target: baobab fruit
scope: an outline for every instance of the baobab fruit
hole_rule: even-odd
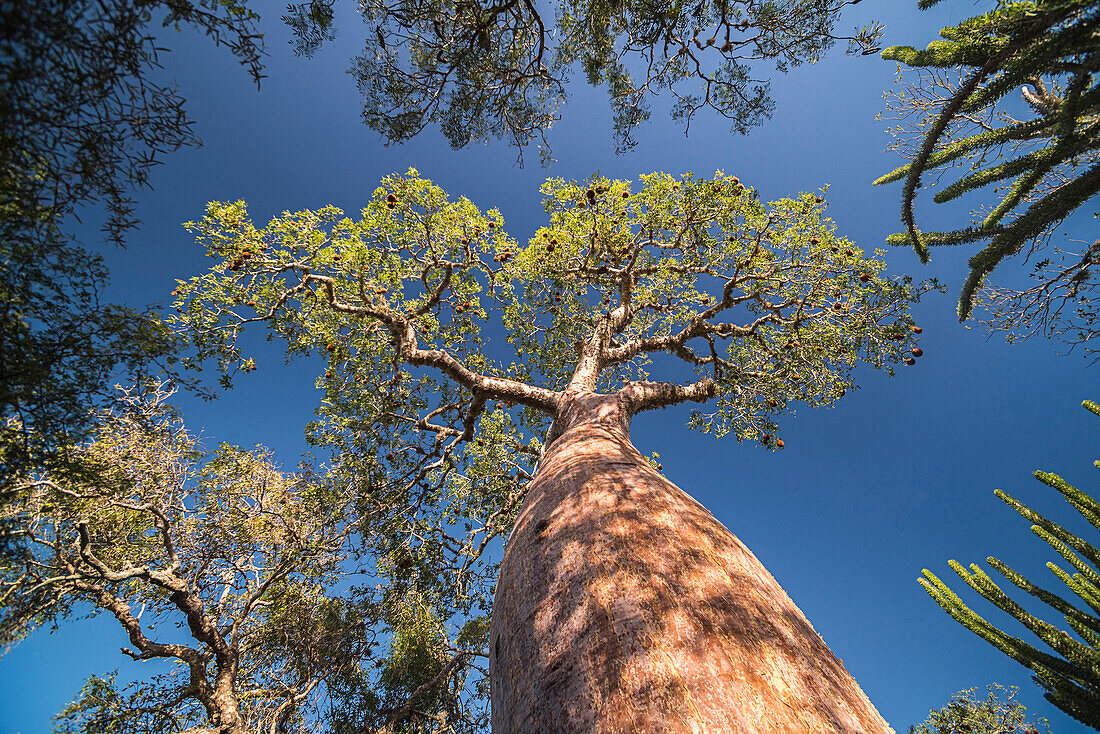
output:
[[[777,439],[776,442],[776,447],[780,449],[784,449],[785,443],[782,439]]]
[[[913,326],[909,328],[913,333],[917,334],[921,334],[923,331],[922,327],[917,326]]]
[[[331,379],[332,377],[333,376],[331,371],[326,371],[325,376],[326,379]]]
[[[871,278],[871,275],[868,273],[863,273],[859,276],[859,280],[864,283],[868,282]]]
[[[462,237],[460,241],[460,242],[463,246],[468,245],[470,240],[466,237]]]
[[[774,399],[770,399],[768,403],[770,407],[776,407],[779,405],[778,401]]]
[[[922,356],[924,352],[921,348],[918,347],[913,349],[912,348],[911,352],[913,356],[918,358]]]
[[[563,299],[564,298],[560,295],[558,295],[557,294],[556,299],[557,302],[561,302]]]
[[[809,239],[809,244],[813,246],[815,246],[819,244],[820,243],[820,239],[818,237],[814,236]]]
[[[823,202],[823,198],[819,197],[815,197],[815,203],[819,203],[819,204]]]
[[[761,439],[761,443],[765,445],[769,444],[772,438],[770,434],[764,434]]]
[[[396,203],[392,202],[387,202],[387,208],[391,210],[395,209],[396,205]]]
[[[174,289],[171,293],[172,296],[177,296],[178,294],[179,293],[175,290]]]
[[[253,364],[249,367],[250,371],[254,371],[257,370],[257,365]]]
[[[621,195],[623,199],[626,199],[630,197],[630,193],[628,191],[624,191]]]
[[[904,361],[905,364],[910,365],[910,366],[915,365],[916,361],[913,357],[907,357]]]
[[[250,307],[255,307],[256,305],[255,301],[250,301],[252,300],[248,301],[246,305]]]
[[[391,193],[387,195],[386,199],[387,203],[395,204],[398,200],[396,196],[392,193]]]
[[[342,260],[342,256],[340,254],[336,254],[332,257],[334,262],[339,262]]]
[[[330,343],[326,345],[326,349],[330,352],[334,352],[335,351],[337,347],[335,343]]]

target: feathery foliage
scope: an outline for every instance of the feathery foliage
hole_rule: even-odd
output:
[[[889,237],[890,244],[910,244],[926,262],[930,246],[981,243],[984,247],[970,259],[970,275],[963,286],[958,305],[960,321],[970,317],[987,275],[1008,256],[1046,246],[1051,230],[1100,191],[1100,89],[1096,75],[1100,68],[1100,6],[1090,0],[998,0],[996,8],[941,31],[942,39],[921,50],[900,46],[887,48],[881,55],[918,71],[917,82],[895,94],[890,110],[906,123],[894,131],[911,137],[895,145],[911,162],[878,179],[875,184],[903,181],[902,220],[907,232]],[[1095,336],[1095,304],[1091,293],[1089,267],[1100,258],[1100,248],[1085,245],[1084,251],[1055,267],[1046,259],[1035,268],[1039,286],[1023,293],[1002,292],[991,295],[999,329],[1018,335],[1038,331],[1078,344]],[[967,171],[933,197],[939,204],[991,186],[996,195],[991,207],[970,226],[943,232],[920,232],[913,209],[919,190],[957,166]],[[1024,104],[1013,105],[1008,95],[1021,89]]]
[[[1073,569],[1068,571],[1054,562],[1046,565],[1068,588],[1077,599],[1071,600],[1036,585],[998,559],[990,556],[986,561],[1013,585],[1060,613],[1070,631],[1059,628],[1030,613],[1008,595],[975,563],[968,570],[955,560],[949,561],[950,566],[967,584],[992,603],[1018,620],[1052,651],[1041,650],[999,629],[972,610],[932,572],[925,569],[919,582],[941,607],[965,627],[1035,673],[1034,680],[1046,691],[1045,697],[1068,715],[1096,729],[1100,729],[1100,572],[1100,548],[1041,515],[1001,490],[994,494],[1032,523],[1031,530],[1055,550]],[[1100,503],[1055,474],[1037,470],[1034,474],[1039,481],[1056,490],[1093,526],[1100,530]],[[1083,406],[1100,417],[1100,405],[1086,400]]]

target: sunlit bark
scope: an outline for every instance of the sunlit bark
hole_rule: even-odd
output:
[[[490,644],[493,731],[502,734],[525,732],[726,732],[732,734],[809,732],[886,734],[892,730],[792,601],[753,554],[702,506],[651,467],[629,441],[629,409],[625,395],[608,396],[583,393],[568,400],[508,543],[495,597]]]

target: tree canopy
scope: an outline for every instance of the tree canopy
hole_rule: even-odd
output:
[[[450,202],[442,190],[412,171],[385,179],[356,221],[334,208],[283,214],[261,228],[250,222],[244,203],[211,203],[203,219],[189,226],[219,263],[207,274],[179,283],[177,317],[197,345],[197,359],[215,357],[228,380],[256,368],[237,340],[249,323],[264,323],[287,342],[291,354],[322,354],[329,362],[323,377],[328,425],[352,429],[391,412],[400,412],[408,427],[433,431],[451,447],[471,440],[477,420],[490,400],[524,405],[537,423],[555,412],[560,389],[631,390],[637,411],[688,401],[716,403],[713,411],[694,414],[694,426],[768,443],[790,401],[827,406],[853,387],[852,369],[859,361],[885,368],[920,355],[907,305],[925,288],[881,276],[884,264],[837,235],[820,196],[809,194],[764,205],[737,177],[717,172],[712,180],[656,174],[641,177],[641,186],[596,177],[583,183],[551,179],[542,187],[549,221],[522,248],[505,232],[500,211],[482,212],[467,199]],[[673,382],[650,382],[651,366],[659,353],[673,360],[661,365]]]
[[[961,291],[958,308],[960,321],[969,317],[978,299],[992,310],[991,326],[1015,338],[1039,332],[1075,344],[1086,344],[1096,335],[1094,291],[1090,269],[1100,256],[1100,245],[1082,241],[1078,250],[1056,248],[1054,257],[1036,257],[1032,289],[989,288],[982,294],[985,279],[1004,259],[1022,252],[1031,255],[1049,246],[1050,233],[1067,217],[1100,192],[1100,87],[1095,76],[1100,69],[1100,48],[1095,41],[1100,8],[1088,0],[999,1],[994,9],[941,31],[942,38],[922,50],[904,46],[889,47],[881,55],[919,72],[914,81],[894,94],[889,111],[903,123],[894,130],[900,141],[894,146],[912,161],[875,181],[876,185],[903,180],[902,221],[907,231],[888,238],[892,244],[910,244],[926,262],[933,246],[981,243],[984,247],[969,260],[970,273]],[[964,172],[939,190],[933,200],[944,203],[991,186],[996,195],[971,226],[940,232],[923,232],[918,228],[914,206],[920,188],[936,184],[954,167]],[[1009,95],[1021,89],[1023,104],[1014,104]],[[939,0],[921,0],[923,9],[937,4]]]
[[[521,151],[534,141],[545,158],[550,154],[546,135],[567,96],[567,83],[578,70],[591,85],[606,85],[614,113],[614,138],[620,151],[634,146],[633,130],[650,116],[650,100],[666,90],[674,98],[673,116],[688,125],[696,112],[708,108],[729,120],[734,131],[743,133],[770,116],[773,106],[767,81],[757,68],[759,62],[773,62],[780,71],[818,59],[836,40],[848,41],[852,50],[874,53],[878,26],[859,28],[850,36],[835,34],[842,9],[861,0],[702,0],[696,3],[605,2],[563,2],[545,8],[526,0],[482,4],[476,0],[372,0],[359,6],[369,28],[363,53],[354,60],[351,70],[364,96],[363,120],[389,142],[407,141],[429,125],[438,125],[455,149],[488,137],[503,138]],[[299,53],[312,54],[333,32],[333,0],[314,0],[290,6],[286,20],[297,36]]]
[[[123,244],[126,233],[136,225],[131,194],[148,183],[149,172],[170,151],[198,143],[177,88],[152,81],[162,50],[149,29],[156,16],[167,26],[191,26],[232,51],[258,82],[262,47],[254,28],[255,16],[237,1],[46,0],[0,4],[0,250],[0,464],[5,472],[58,459],[53,449],[79,439],[93,408],[109,397],[111,377],[140,382],[154,363],[164,367],[174,348],[171,335],[151,310],[120,307],[101,301],[109,277],[101,257],[66,231],[98,205],[106,211],[103,234],[110,243]]]
[[[484,651],[494,567],[482,557],[486,547],[511,521],[520,491],[510,462],[486,451],[478,485],[453,477],[441,486],[422,488],[423,511],[410,513],[408,486],[350,461],[329,469],[306,463],[291,474],[276,468],[270,450],[204,445],[165,404],[171,392],[131,392],[98,418],[92,442],[75,449],[100,469],[89,477],[25,477],[12,485],[16,495],[0,509],[1,516],[18,524],[25,553],[19,559],[0,558],[0,645],[9,646],[37,627],[75,616],[112,616],[130,640],[122,652],[136,661],[168,661],[174,665],[149,667],[129,683],[112,674],[93,674],[75,700],[57,715],[58,731],[234,732],[314,731],[321,722],[335,731],[421,731],[423,722],[443,723],[452,732],[479,732],[486,719]]]
[[[1049,727],[1045,719],[1029,720],[1025,706],[1016,699],[1017,689],[994,684],[989,686],[986,698],[981,700],[976,694],[976,688],[957,692],[949,703],[937,710],[933,710],[924,722],[909,727],[908,734],[959,734],[965,732],[969,734],[1039,734],[1044,730],[1049,734]]]

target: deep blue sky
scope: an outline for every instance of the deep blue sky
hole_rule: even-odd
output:
[[[991,491],[1001,487],[1052,517],[1080,529],[1071,508],[1030,476],[1034,469],[1054,470],[1086,490],[1096,486],[1090,465],[1100,423],[1078,406],[1083,398],[1100,399],[1096,372],[1079,356],[1058,357],[1059,345],[1037,341],[1010,346],[955,323],[954,307],[968,251],[939,251],[926,267],[908,249],[888,252],[889,272],[945,279],[952,292],[933,296],[915,308],[926,356],[892,380],[870,369],[859,372],[861,388],[830,410],[801,410],[784,425],[785,450],[776,454],[685,430],[686,410],[642,415],[632,430],[642,452],[660,451],[666,474],[702,502],[757,553],[899,733],[961,689],[995,682],[1021,687],[1021,700],[1066,734],[1084,729],[1046,703],[1025,670],[946,617],[915,581],[925,566],[946,578],[948,557],[968,563],[996,555],[1037,581],[1059,584],[1042,565],[1055,555]],[[206,146],[173,154],[152,176],[153,190],[140,193],[142,227],[126,251],[111,253],[114,298],[136,304],[167,304],[174,279],[197,274],[209,264],[179,223],[200,217],[205,201],[244,198],[259,223],[277,212],[335,204],[355,213],[384,175],[413,166],[451,193],[503,211],[507,231],[522,242],[544,219],[537,187],[549,175],[578,179],[594,172],[623,179],[654,171],[736,174],[768,200],[830,184],[828,201],[839,232],[866,249],[880,247],[886,235],[898,229],[899,187],[871,188],[870,181],[899,164],[876,117],[896,67],[875,57],[845,57],[837,49],[822,63],[773,78],[778,111],[770,122],[747,137],[734,136],[717,120],[700,116],[686,138],[659,102],[634,151],[618,158],[612,154],[610,115],[604,92],[578,85],[551,137],[557,162],[549,169],[514,166],[515,152],[496,142],[453,152],[433,129],[405,147],[387,147],[359,121],[359,92],[344,70],[368,27],[345,8],[337,41],[311,62],[291,57],[277,2],[268,10],[269,75],[258,92],[227,53],[188,33],[166,35],[165,74],[179,83]],[[0,660],[0,734],[44,732],[52,714],[74,696],[87,675],[126,666],[118,650],[124,636],[107,621],[70,623],[53,635],[40,631]],[[271,446],[291,468],[305,448],[301,429],[317,405],[316,364],[285,365],[274,344],[257,371],[213,404],[182,399],[190,427],[218,440]],[[985,7],[967,0],[950,0],[933,12],[917,12],[913,0],[867,0],[847,15],[842,29],[876,18],[886,22],[886,42],[925,45],[937,31]],[[968,208],[926,207],[921,218],[926,230],[955,227]],[[1092,217],[1078,217],[1067,230],[1081,239],[1097,236]],[[975,595],[963,595],[1017,634],[1027,634]]]

